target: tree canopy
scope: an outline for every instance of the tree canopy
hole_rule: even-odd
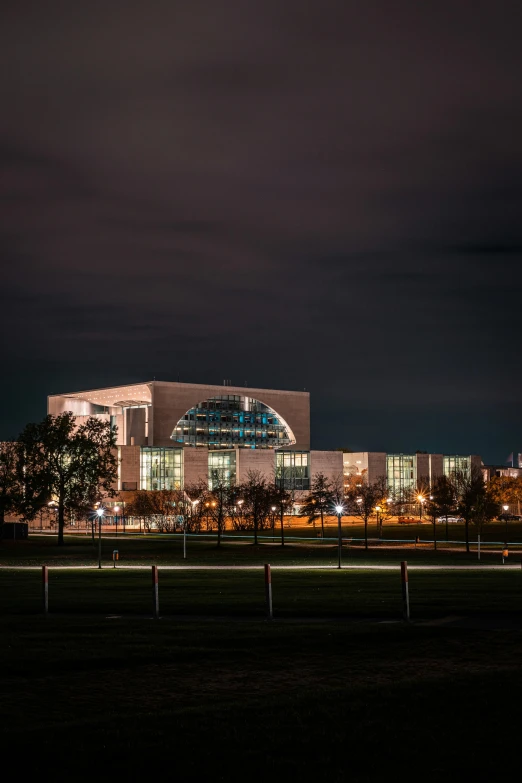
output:
[[[107,422],[91,416],[78,427],[73,413],[67,412],[55,416],[48,415],[39,423],[28,424],[17,440],[19,476],[23,479],[24,493],[19,505],[24,519],[32,520],[42,506],[51,500],[56,502],[58,527],[58,543],[63,545],[66,512],[84,512],[105,496],[113,496],[115,492],[113,486],[117,478],[117,468],[115,432]]]

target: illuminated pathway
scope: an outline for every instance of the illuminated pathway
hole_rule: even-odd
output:
[[[485,565],[418,565],[408,564],[408,571],[500,571],[521,571],[521,563],[511,563],[513,564]],[[264,564],[240,566],[234,565],[167,565],[157,564],[160,570],[193,571],[258,571],[264,568]],[[41,570],[43,564],[50,568],[64,570],[99,570],[98,565],[54,565],[51,561],[37,565],[0,565],[0,570]],[[271,565],[272,571],[307,571],[311,570],[338,571],[337,565]],[[393,565],[361,565],[343,564],[341,571],[357,570],[362,571],[382,571],[397,572],[400,568],[400,563]],[[118,565],[116,570],[120,571],[137,570],[150,570],[154,562],[147,565]],[[111,561],[107,561],[102,570],[114,570]]]

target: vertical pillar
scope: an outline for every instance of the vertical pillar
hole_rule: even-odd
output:
[[[409,623],[410,617],[409,594],[408,578],[407,561],[401,561],[401,577],[402,587],[403,609],[403,619]]]
[[[480,533],[477,537],[477,547],[478,559],[480,562]]]
[[[265,580],[265,591],[266,601],[267,619],[271,620],[273,619],[272,598],[271,570],[271,566],[269,564],[265,564],[264,568]]]
[[[154,565],[152,567],[152,580],[153,602],[153,615],[154,619],[159,619],[159,597],[158,574],[158,566]]]
[[[42,590],[43,608],[43,612],[46,616],[48,613],[48,566],[44,565],[42,568]]]

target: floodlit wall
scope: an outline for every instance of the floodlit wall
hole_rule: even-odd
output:
[[[272,450],[238,449],[236,451],[237,479],[238,483],[242,483],[247,481],[249,471],[258,472],[265,477],[269,483],[273,483],[275,479],[275,457],[276,451]]]
[[[285,420],[296,438],[296,443],[288,448],[295,450],[308,450],[310,446],[310,402],[309,393],[228,386],[158,382],[150,383],[152,395],[152,406],[149,422],[149,445],[160,446],[173,446],[171,435],[176,425],[188,410],[203,401],[212,397],[224,395],[236,395],[252,397],[261,401],[270,407]]]
[[[204,448],[183,448],[183,467],[184,487],[201,482],[208,483],[208,449]],[[168,445],[172,446],[174,442],[170,441]]]
[[[343,474],[343,452],[337,451],[310,451],[310,460],[311,464],[310,475],[311,482],[313,482],[314,476],[320,473],[324,474],[330,481],[342,480]]]

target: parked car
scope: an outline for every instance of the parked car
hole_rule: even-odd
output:
[[[465,522],[464,518],[452,515],[448,515],[447,517],[445,516],[441,516],[436,519],[436,522],[441,523],[446,523],[446,521],[449,523],[461,523]]]
[[[496,518],[500,521],[520,521],[522,518],[522,516],[520,515],[505,513],[501,514]]]

